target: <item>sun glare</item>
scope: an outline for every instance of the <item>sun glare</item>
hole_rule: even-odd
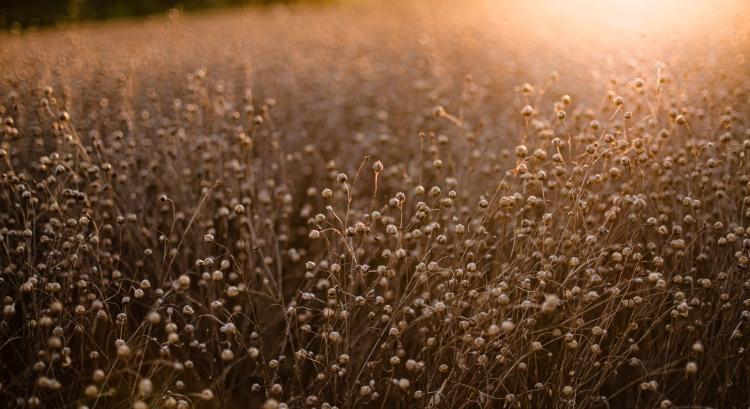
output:
[[[727,19],[739,14],[737,10],[748,5],[738,0],[689,0],[685,1],[675,0],[532,0],[521,5],[504,2],[487,1],[502,12],[523,12],[525,18],[542,20],[557,30],[577,31],[582,32],[593,30],[627,34],[648,34],[676,32],[695,32],[717,24],[727,28]]]
[[[680,25],[685,23],[694,24],[701,22],[692,20],[709,16],[717,7],[718,2],[703,0],[682,1],[674,0],[570,0],[566,1],[556,0],[547,0],[542,3],[549,3],[550,11],[561,14],[572,21],[579,23],[594,22],[608,26],[614,29],[635,30],[645,30],[668,26]]]

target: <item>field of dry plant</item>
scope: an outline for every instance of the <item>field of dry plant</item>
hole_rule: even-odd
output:
[[[0,34],[0,406],[11,408],[168,409],[209,408],[748,408],[750,404],[750,50],[750,7],[743,1],[719,0],[697,8],[690,2],[633,2],[652,11],[652,18],[634,18],[627,6],[572,9],[574,3],[545,1],[385,1],[339,5],[282,7],[167,16]]]

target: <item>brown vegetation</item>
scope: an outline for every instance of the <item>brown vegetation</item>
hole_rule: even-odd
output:
[[[658,28],[641,37],[602,31],[598,22],[556,31],[554,18],[479,1],[463,6],[429,3],[267,10],[195,18],[171,14],[169,18],[0,37],[0,297],[0,399],[9,407],[168,408],[256,407],[389,408],[565,407],[569,408],[746,407],[750,399],[750,259],[750,79],[747,61],[749,31],[739,12],[674,37]]]

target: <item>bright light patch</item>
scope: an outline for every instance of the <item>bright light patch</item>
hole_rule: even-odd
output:
[[[484,0],[487,7],[500,15],[521,17],[538,29],[537,24],[545,25],[557,31],[582,32],[589,34],[599,32],[648,33],[672,33],[676,32],[687,33],[713,26],[726,26],[726,20],[740,14],[740,8],[747,8],[750,3],[742,0],[530,0],[522,2],[512,1]]]
[[[680,24],[698,17],[698,21],[690,21],[696,24],[701,23],[701,19],[709,16],[722,1],[696,0],[691,1],[667,0],[541,0],[533,3],[548,7],[547,12],[557,14],[575,24],[583,24],[592,23],[596,25],[604,25],[613,29],[638,31],[642,30],[657,29]]]

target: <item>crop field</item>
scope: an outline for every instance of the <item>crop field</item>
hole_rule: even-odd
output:
[[[746,1],[502,0],[386,0],[231,9],[193,14],[175,10],[153,17],[0,32],[0,407],[101,409],[278,408],[567,408],[749,408],[750,399],[750,5]]]

